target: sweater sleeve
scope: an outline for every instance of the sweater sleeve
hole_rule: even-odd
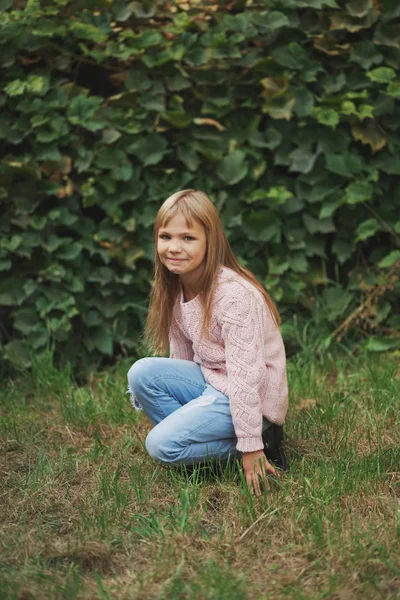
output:
[[[194,354],[191,340],[190,340],[185,336],[178,323],[174,315],[170,331],[169,339],[170,343],[170,353],[169,351],[170,358],[182,359],[185,360],[193,361]]]
[[[238,439],[237,450],[241,452],[251,452],[263,449],[262,430],[262,422],[263,416],[261,406],[268,387],[269,374],[265,359],[265,350],[268,334],[267,329],[271,330],[276,327],[262,296],[251,291],[239,284],[230,290],[229,298],[224,304],[222,311],[218,318],[225,347],[229,399],[235,433]]]

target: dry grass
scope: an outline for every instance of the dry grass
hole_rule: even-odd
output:
[[[100,375],[87,388],[74,388],[67,372],[56,372],[50,361],[35,368],[33,374],[2,387],[0,477],[0,598],[20,599],[77,598],[240,600],[248,599],[400,598],[399,532],[400,458],[399,410],[400,380],[395,356],[347,358],[326,356],[322,362],[313,364],[301,357],[293,358],[289,366],[292,405],[287,422],[287,443],[292,467],[265,497],[255,498],[248,493],[236,469],[215,477],[200,470],[189,477],[179,470],[158,466],[146,455],[143,444],[151,423],[133,412],[124,393],[126,364],[117,371]]]

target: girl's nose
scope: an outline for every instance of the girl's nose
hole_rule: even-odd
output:
[[[172,252],[181,252],[181,248],[179,243],[171,243],[169,249]]]

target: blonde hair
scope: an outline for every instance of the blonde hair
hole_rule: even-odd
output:
[[[179,276],[169,271],[161,262],[157,252],[157,241],[160,228],[167,226],[168,222],[179,212],[185,217],[188,227],[192,226],[194,220],[200,223],[204,228],[206,236],[207,249],[205,257],[205,268],[198,282],[200,291],[199,296],[203,309],[202,335],[206,336],[210,322],[212,301],[217,282],[217,274],[222,265],[228,267],[249,281],[262,293],[276,325],[280,324],[279,314],[273,301],[252,273],[238,263],[233,253],[226,236],[217,210],[207,195],[201,191],[189,189],[177,192],[169,197],[162,205],[157,214],[154,226],[155,267],[155,276],[150,298],[150,304],[144,336],[147,343],[153,351],[164,354],[168,352],[169,344],[169,336],[173,315],[173,309],[178,295],[181,289],[181,284]]]

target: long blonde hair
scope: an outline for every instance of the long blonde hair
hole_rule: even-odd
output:
[[[226,236],[217,210],[207,195],[201,191],[189,189],[177,192],[169,197],[162,205],[158,211],[154,226],[155,268],[155,276],[150,298],[150,304],[144,336],[147,343],[153,351],[164,354],[168,352],[169,344],[169,334],[172,322],[174,305],[181,288],[181,283],[178,275],[171,273],[161,262],[157,252],[157,246],[158,234],[161,227],[166,227],[169,222],[179,211],[185,218],[189,228],[195,219],[205,228],[207,248],[205,259],[205,268],[198,282],[200,291],[199,296],[203,309],[202,335],[207,336],[211,315],[211,309],[213,296],[217,283],[217,274],[222,265],[228,267],[253,284],[263,295],[276,325],[280,325],[280,318],[276,307],[273,301],[252,273],[238,263],[233,253]]]

